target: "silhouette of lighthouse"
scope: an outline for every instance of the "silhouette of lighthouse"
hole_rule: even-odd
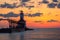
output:
[[[20,31],[25,30],[26,26],[26,21],[24,19],[24,14],[22,10],[20,13],[20,20],[17,22],[18,26],[17,24],[17,29]]]
[[[21,11],[20,16],[20,20],[24,20],[24,15],[23,11]]]

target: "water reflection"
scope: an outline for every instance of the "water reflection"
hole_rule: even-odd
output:
[[[24,40],[24,33],[23,31],[20,35],[20,40]]]
[[[12,33],[8,35],[9,39],[10,40],[24,40],[24,32],[20,32],[18,33]]]
[[[47,30],[43,29],[45,30],[38,30],[28,31],[16,33],[10,33],[12,34],[6,33],[4,34],[0,33],[0,40],[60,40],[60,29],[58,30],[59,29],[56,30],[52,29],[54,30],[49,29]]]

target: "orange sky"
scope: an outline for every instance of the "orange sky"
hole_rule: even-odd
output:
[[[42,0],[30,0],[31,1],[25,2],[26,3],[26,6],[32,6],[33,5],[34,7],[30,9],[27,8],[27,7],[24,6],[23,7],[22,6],[17,8],[13,8],[12,10],[11,8],[0,8],[0,14],[2,13],[2,14],[7,14],[8,12],[11,12],[11,11],[14,12],[15,14],[19,14],[19,12],[20,10],[23,10],[25,14],[34,14],[38,12],[44,14],[40,16],[36,16],[36,17],[28,17],[28,16],[25,16],[25,19],[28,22],[26,23],[28,27],[31,27],[31,28],[60,28],[59,26],[60,26],[59,24],[60,24],[60,8],[55,7],[55,8],[49,8],[47,7],[48,4],[42,3],[40,5],[38,5],[38,2],[42,2]],[[9,1],[8,0],[4,0],[4,1],[0,0],[0,4],[4,4],[5,1],[6,3],[13,4],[13,3],[17,3],[16,6],[21,4],[21,1],[17,0],[16,2],[15,0],[12,1],[10,0]],[[19,20],[19,17],[17,17],[15,18],[14,16],[13,20]],[[48,0],[49,1],[49,3],[53,3],[52,0]],[[57,5],[60,1],[58,0],[59,2],[56,2]],[[32,5],[31,2],[35,2]],[[53,20],[53,22],[47,22]],[[58,15],[56,16],[56,15]],[[38,21],[36,22],[36,21]],[[8,1],[8,2],[7,2]],[[54,2],[55,3],[55,2]],[[11,18],[12,19],[12,18]],[[17,19],[16,19],[17,18]],[[41,22],[40,22],[41,21]]]

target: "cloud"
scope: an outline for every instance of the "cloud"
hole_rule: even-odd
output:
[[[14,0],[13,3],[9,4],[11,3],[5,2],[1,4],[0,5],[1,8],[17,8],[21,6],[25,6],[27,5],[23,2],[26,2],[30,0],[22,0],[22,3],[21,0],[19,0],[19,3],[18,0],[15,2]],[[11,2],[12,2],[12,1],[11,0]],[[29,8],[30,8],[30,7],[29,6]]]
[[[21,7],[22,6],[26,6],[26,3],[22,3]]]
[[[0,16],[7,17],[16,17],[20,15],[16,14],[12,13],[14,12],[10,12],[7,14],[0,14]]]
[[[51,19],[51,20],[46,21],[48,22],[58,22],[58,20],[56,20]]]
[[[36,13],[34,14],[28,14],[25,16],[32,17],[41,16],[43,14],[41,13]]]
[[[35,7],[33,6],[24,6],[28,8],[30,9]]]
[[[42,3],[49,3],[47,0],[43,0]]]
[[[60,8],[60,2],[57,6],[57,8]]]
[[[36,22],[43,22],[41,21],[33,21]]]
[[[31,0],[22,0],[22,2],[26,2]],[[21,0],[20,0],[21,1]]]
[[[48,7],[51,8],[56,8],[54,7],[58,4],[52,3],[48,4]]]
[[[7,17],[16,17],[21,16],[19,14],[15,14],[12,12],[8,12],[10,13],[4,14],[0,13],[0,16]],[[41,16],[43,14],[41,13],[36,13],[34,14],[25,14],[24,16],[32,17]]]
[[[58,0],[53,0],[53,2],[58,2]]]
[[[10,4],[6,3],[3,4],[0,4],[0,7],[3,8],[16,8],[17,6],[16,7],[17,3]]]

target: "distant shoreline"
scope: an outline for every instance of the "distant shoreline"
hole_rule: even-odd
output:
[[[16,29],[11,28],[13,29],[9,28],[2,28],[1,30],[0,28],[0,33],[9,33],[16,32],[20,32],[29,30],[33,30],[35,29],[25,28],[25,30],[20,30],[20,31]]]

